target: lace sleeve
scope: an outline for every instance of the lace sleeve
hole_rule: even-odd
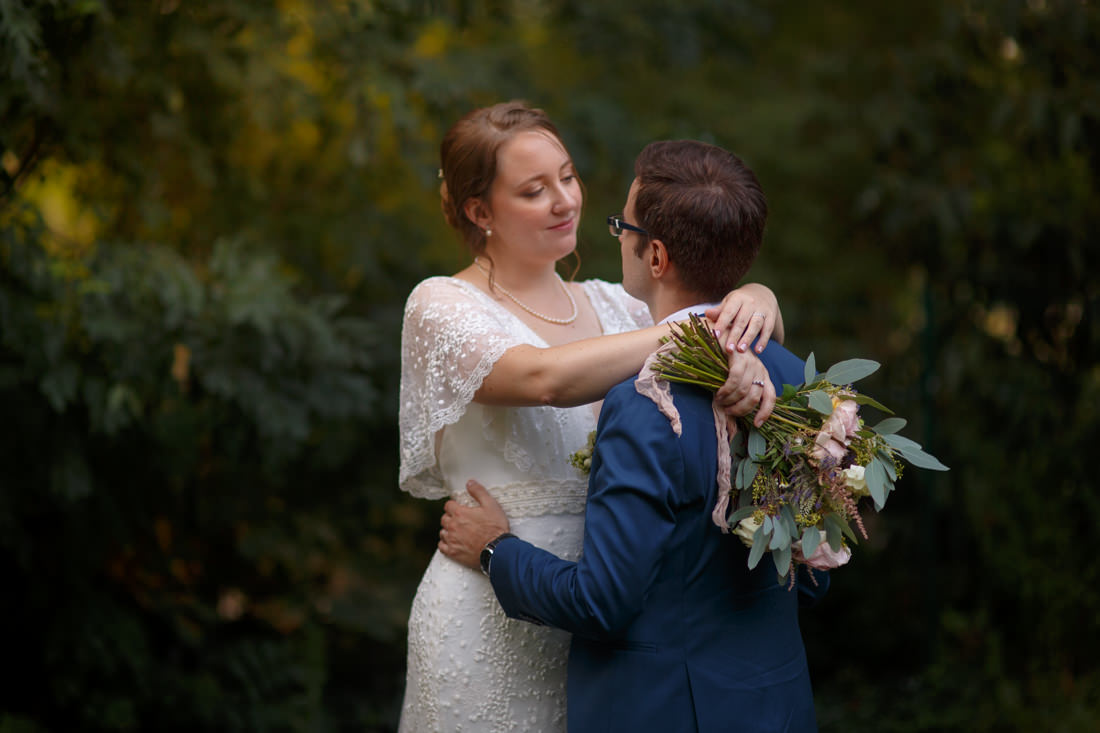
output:
[[[415,287],[407,300],[403,322],[399,413],[400,453],[399,486],[419,498],[437,499],[447,496],[436,457],[436,436],[441,429],[458,421],[495,363],[507,349],[524,342],[513,326],[490,309],[491,302],[472,286],[454,278],[436,277],[424,281]]]
[[[606,333],[618,333],[653,326],[653,320],[645,303],[629,295],[620,283],[611,283],[596,279],[585,280],[584,285],[591,301],[599,314]]]

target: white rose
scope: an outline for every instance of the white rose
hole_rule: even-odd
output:
[[[763,525],[755,521],[752,516],[748,516],[740,521],[733,533],[740,538],[744,545],[750,549],[753,545],[753,539],[755,531]]]
[[[868,496],[870,492],[867,486],[865,478],[865,466],[855,465],[843,471],[846,483],[851,489],[853,494],[857,496]]]

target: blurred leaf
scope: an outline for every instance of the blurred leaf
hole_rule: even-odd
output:
[[[894,417],[885,419],[875,425],[872,429],[881,435],[890,434],[895,433],[904,428],[908,421],[903,418]]]
[[[820,390],[816,390],[811,392],[807,395],[810,407],[819,413],[825,415],[830,415],[833,410],[832,400],[828,393]]]
[[[853,383],[868,376],[878,370],[879,363],[871,360],[863,359],[851,359],[837,363],[829,368],[823,377],[828,382],[838,385],[845,385]]]

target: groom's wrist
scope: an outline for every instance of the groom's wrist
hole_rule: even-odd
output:
[[[488,542],[481,551],[480,558],[480,566],[481,570],[486,577],[490,577],[490,568],[493,555],[498,544],[505,539],[517,536],[509,532],[504,532]]]

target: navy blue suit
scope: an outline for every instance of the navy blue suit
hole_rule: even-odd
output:
[[[815,573],[820,585],[813,585],[802,570],[797,591],[780,584],[769,555],[752,572],[747,569],[747,550],[736,536],[721,533],[710,518],[717,496],[717,450],[710,392],[690,386],[673,385],[673,398],[683,421],[680,438],[650,399],[636,393],[633,378],[612,388],[602,407],[590,476],[583,553],[578,563],[567,562],[518,538],[500,542],[491,561],[491,583],[507,615],[568,630],[574,634],[568,668],[568,728],[571,733],[615,731],[738,731],[816,731],[812,694],[798,618],[799,599],[813,600],[827,589],[828,574]],[[770,344],[762,356],[778,391],[783,383],[801,384],[803,362],[781,346]]]

